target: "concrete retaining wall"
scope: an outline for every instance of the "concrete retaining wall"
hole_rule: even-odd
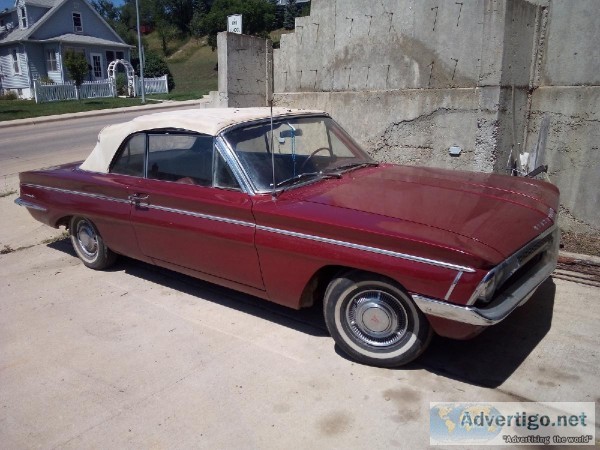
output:
[[[282,36],[280,49],[274,51],[274,101],[276,105],[324,110],[332,114],[373,156],[382,161],[505,173],[521,152],[530,151],[536,144],[542,118],[547,114],[551,120],[545,162],[550,165],[550,179],[561,188],[563,206],[562,225],[586,231],[600,231],[600,217],[597,206],[600,202],[600,158],[598,150],[600,90],[600,2],[596,0],[464,0],[460,2],[437,0],[313,0],[310,16],[296,19],[296,32]],[[269,52],[263,41],[246,36],[225,35],[219,35],[219,91],[230,106],[265,105],[265,60]],[[461,156],[451,157],[447,150],[455,144],[463,149]]]

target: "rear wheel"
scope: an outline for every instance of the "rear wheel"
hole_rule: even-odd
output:
[[[362,363],[384,367],[397,367],[408,363],[418,357],[426,348],[430,341],[432,333],[427,319],[410,298],[399,286],[383,277],[357,271],[352,271],[333,280],[326,290],[324,301],[324,313],[327,326],[332,336],[341,349],[354,359]]]
[[[72,244],[78,256],[87,267],[98,270],[105,269],[109,267],[115,262],[117,255],[107,247],[95,226],[91,221],[83,217],[72,217],[70,224],[70,232]]]

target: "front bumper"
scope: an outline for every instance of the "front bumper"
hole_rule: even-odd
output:
[[[458,305],[427,297],[417,294],[412,294],[412,298],[424,314],[470,325],[481,326],[488,326],[493,325],[503,320],[514,310],[528,301],[538,287],[549,277],[556,267],[558,255],[559,235],[559,229],[552,230],[553,237],[552,244],[538,263],[509,286],[484,307]]]

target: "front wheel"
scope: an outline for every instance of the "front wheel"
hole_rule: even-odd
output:
[[[108,248],[92,222],[84,217],[72,217],[70,224],[70,232],[72,244],[76,253],[85,266],[93,269],[100,270],[108,268],[115,262],[117,255]]]
[[[356,271],[351,271],[333,280],[327,288],[324,299],[324,313],[326,324],[332,337],[342,350],[358,362],[381,367],[397,367],[408,363],[418,357],[426,348],[431,340],[432,332],[427,319],[405,292],[392,282],[380,276]]]

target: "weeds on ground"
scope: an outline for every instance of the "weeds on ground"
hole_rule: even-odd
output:
[[[11,191],[1,192],[0,194],[0,198],[8,197],[9,196],[17,193],[17,191],[15,190],[9,190]]]

